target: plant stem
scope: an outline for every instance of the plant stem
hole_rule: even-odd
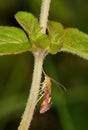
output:
[[[33,117],[33,115],[35,108],[38,96],[38,94],[40,86],[41,77],[42,71],[42,67],[44,56],[44,54],[40,53],[39,53],[35,55],[34,70],[33,74],[33,78],[31,88],[30,93],[26,107],[24,112],[22,120],[18,129],[19,130],[28,130],[29,127],[31,123],[31,121]]]
[[[33,78],[31,87],[30,94],[28,100],[23,116],[19,127],[18,130],[28,130],[28,129],[30,126],[33,116],[34,112],[38,97],[38,93],[39,91],[41,78],[42,70],[43,60],[46,54],[46,51],[44,51],[40,49],[37,49],[37,47],[34,53],[33,51],[35,61],[34,63],[34,67]],[[42,0],[42,4],[40,18],[40,27],[42,27],[41,33],[46,33],[47,21],[49,12],[50,2],[52,0]]]
[[[40,17],[40,27],[42,27],[42,28],[41,32],[44,33],[46,33],[47,24],[48,18],[49,13],[50,5],[51,0],[42,0],[42,3]]]

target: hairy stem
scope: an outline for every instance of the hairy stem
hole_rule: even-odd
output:
[[[40,27],[42,27],[42,28],[41,32],[44,33],[46,33],[47,24],[49,12],[50,4],[51,0],[42,0],[42,3],[40,17]]]
[[[30,126],[33,116],[34,112],[38,97],[38,94],[40,86],[41,78],[42,70],[43,60],[46,54],[46,52],[40,49],[35,48],[37,49],[35,51],[37,52],[33,52],[35,60],[34,65],[33,79],[32,82],[30,93],[26,107],[23,115],[22,118],[20,125],[18,129],[19,130],[28,130],[28,129]],[[50,2],[52,0],[42,0],[42,4],[40,18],[40,27],[42,27],[41,33],[46,33],[47,21],[49,12]]]
[[[22,120],[18,129],[19,130],[28,130],[28,129],[30,126],[31,121],[33,117],[33,115],[35,108],[38,96],[38,92],[40,87],[41,76],[42,72],[42,67],[44,55],[45,54],[39,53],[35,55],[34,70],[33,74],[33,78],[31,88],[30,93],[26,107],[24,112]]]

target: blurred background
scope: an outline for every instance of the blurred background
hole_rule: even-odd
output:
[[[75,55],[70,54],[61,52],[55,55],[49,55],[45,58],[44,63],[44,68],[45,72],[57,81],[64,85],[67,89],[67,93],[61,94],[56,84],[52,82],[52,98],[53,102],[52,106],[50,110],[44,114],[40,114],[39,112],[40,102],[37,106],[35,111],[34,118],[33,118],[30,130],[87,130],[88,128],[88,61],[81,58]],[[29,52],[21,54],[18,55],[0,56],[0,130],[17,130],[17,128],[21,119],[22,114],[24,110],[29,92],[30,87],[32,78],[33,66],[34,60],[33,55]],[[49,18],[50,19],[60,22],[66,27],[76,27],[82,31],[86,33],[88,33],[88,0],[51,0],[51,6]],[[37,17],[39,18],[39,14],[40,10],[41,0],[0,0],[0,25],[17,26],[19,26],[14,17],[14,14],[18,11],[27,11],[32,13]]]

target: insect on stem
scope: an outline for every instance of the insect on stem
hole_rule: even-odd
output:
[[[49,78],[46,74],[45,76],[45,79],[43,83],[43,88],[45,85],[44,95],[42,103],[40,109],[40,113],[44,113],[48,110],[50,109],[52,103],[51,100],[51,81],[50,76]]]
[[[50,109],[52,103],[51,92],[51,80],[56,84],[60,87],[58,88],[62,88],[65,92],[66,90],[66,89],[63,85],[56,81],[52,78],[47,75],[44,71],[43,69],[43,73],[45,77],[43,84],[42,82],[41,90],[43,94],[41,96],[38,101],[43,97],[43,99],[40,109],[40,113],[44,113],[48,110]]]

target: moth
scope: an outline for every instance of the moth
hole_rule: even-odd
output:
[[[42,103],[40,109],[40,113],[44,113],[48,110],[50,109],[52,103],[51,98],[51,81],[50,76],[49,78],[46,74],[45,77],[45,79],[43,85],[44,88],[45,86],[44,91],[44,95]]]
[[[48,75],[44,74],[45,75],[45,79],[43,83],[42,82],[42,86],[41,86],[44,93],[43,94],[43,98],[40,108],[40,112],[41,114],[44,113],[49,110],[52,104],[51,90],[51,84],[52,86],[51,81],[52,80],[57,84],[60,86],[66,91],[66,88],[62,85],[50,77]]]

